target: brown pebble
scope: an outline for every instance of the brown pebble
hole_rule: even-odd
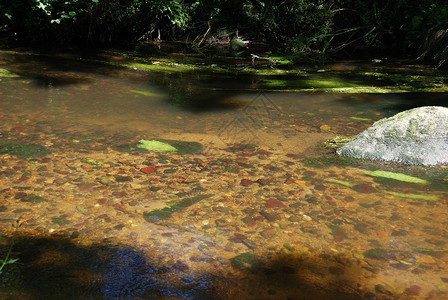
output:
[[[345,271],[343,268],[335,266],[331,266],[330,268],[329,266],[329,271],[331,274],[338,275],[342,275],[346,272]]]
[[[269,228],[264,230],[259,234],[266,239],[270,239],[271,238],[276,234],[276,232],[275,228]]]
[[[421,291],[421,287],[417,285],[413,285],[408,288],[406,288],[406,292],[408,295],[415,296],[419,295]]]

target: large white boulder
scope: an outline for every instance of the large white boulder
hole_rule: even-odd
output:
[[[337,150],[337,154],[364,159],[379,160],[408,164],[436,165],[437,164],[448,164],[448,108],[437,106],[426,106],[405,111],[397,114],[389,118],[384,118],[376,122],[372,126],[355,137],[356,138]]]

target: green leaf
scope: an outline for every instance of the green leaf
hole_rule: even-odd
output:
[[[387,171],[377,170],[375,171],[365,172],[365,174],[374,177],[378,177],[392,179],[399,181],[411,183],[422,184],[428,184],[430,183],[426,180],[411,176],[400,173],[391,172]]]
[[[76,16],[76,12],[72,11],[71,12],[70,10],[69,15],[72,17]]]
[[[97,3],[100,1],[98,0],[92,0],[92,2]]]

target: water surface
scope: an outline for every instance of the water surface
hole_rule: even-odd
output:
[[[229,62],[202,60],[190,66],[181,55],[172,57],[171,69],[148,70],[135,63],[135,58],[109,54],[82,57],[68,54],[48,55],[0,51],[0,68],[17,75],[0,77],[0,145],[35,145],[39,150],[28,155],[5,151],[0,156],[0,217],[3,234],[2,253],[6,255],[17,219],[21,224],[11,256],[20,260],[4,267],[0,293],[10,299],[309,299],[317,296],[329,299],[445,298],[447,291],[447,172],[444,166],[416,167],[339,158],[322,144],[329,138],[353,136],[380,119],[406,109],[424,105],[444,105],[446,93],[323,93],[321,80],[334,83],[335,79],[351,88],[363,80],[347,73],[353,70],[372,70],[376,66],[363,62],[349,62],[288,71],[290,75],[262,75],[247,71],[251,66],[250,60],[238,59],[235,68],[223,68]],[[202,150],[190,154],[146,152],[136,147],[142,138],[202,143]],[[415,176],[427,180],[425,185],[369,176],[366,171],[383,170]],[[416,72],[416,66],[396,62],[396,72]],[[145,60],[155,67],[167,57],[154,57]],[[305,75],[313,77],[304,86]]]

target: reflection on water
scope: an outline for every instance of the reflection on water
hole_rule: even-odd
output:
[[[447,251],[447,170],[444,166],[414,167],[340,158],[321,144],[328,138],[353,136],[383,117],[414,106],[440,104],[447,99],[445,94],[339,94],[259,92],[261,79],[254,75],[238,76],[230,73],[213,71],[177,73],[147,72],[102,64],[92,60],[75,60],[71,57],[46,57],[1,53],[0,67],[18,73],[19,77],[0,77],[0,221],[5,237],[11,236],[11,225],[19,218],[23,224],[11,256],[20,261],[4,266],[0,294],[11,299],[307,299],[314,297],[330,299],[402,299],[417,298],[444,299],[448,292]],[[203,152],[194,154],[145,152],[137,147],[138,141],[154,139],[201,142]],[[426,179],[416,183],[374,176],[368,171],[383,170]],[[2,239],[2,254],[6,254],[10,238]]]

